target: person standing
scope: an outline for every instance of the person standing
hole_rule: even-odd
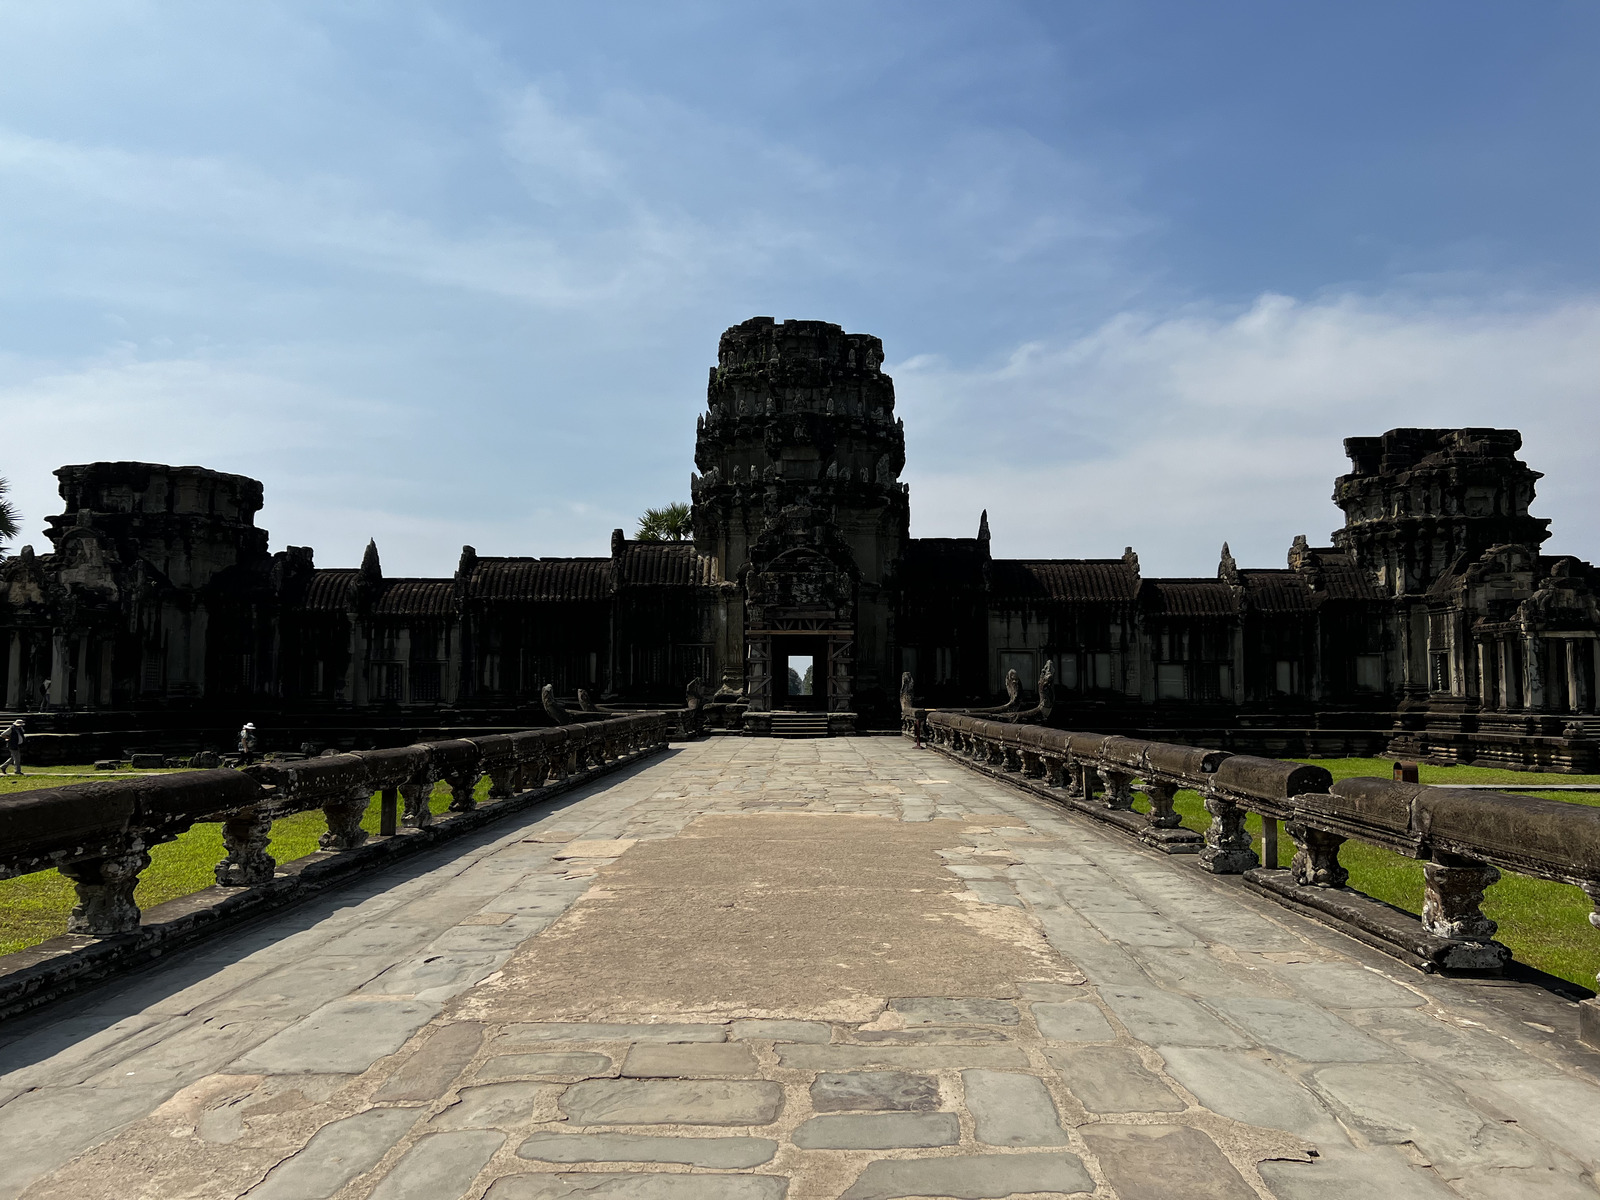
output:
[[[6,730],[3,744],[8,756],[6,763],[0,763],[0,775],[4,774],[9,766],[17,776],[23,775],[23,746],[25,739],[25,728],[23,720],[18,717]]]
[[[50,696],[53,681],[50,679],[45,679],[41,685],[41,697],[39,711],[43,712],[48,710],[50,706]]]
[[[240,731],[238,745],[243,765],[247,766],[254,763],[257,751],[258,743],[255,725],[251,722],[246,722]]]

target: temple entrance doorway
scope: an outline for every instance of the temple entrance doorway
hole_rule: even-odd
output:
[[[827,711],[829,657],[827,635],[798,634],[774,637],[772,671],[773,693],[773,708],[798,711]]]

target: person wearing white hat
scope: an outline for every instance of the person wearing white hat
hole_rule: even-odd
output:
[[[0,776],[10,767],[18,777],[23,774],[23,744],[25,740],[25,726],[22,718],[17,718],[5,731],[3,744],[8,756],[5,762],[0,764]]]
[[[238,748],[244,765],[251,765],[254,761],[258,744],[257,740],[256,727],[253,722],[246,722],[239,733]]]

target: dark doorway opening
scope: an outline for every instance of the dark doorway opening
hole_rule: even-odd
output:
[[[825,711],[827,695],[827,639],[815,637],[774,638],[773,657],[774,708],[807,711]]]

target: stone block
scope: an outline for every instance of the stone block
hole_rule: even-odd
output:
[[[857,1110],[924,1112],[938,1109],[940,1100],[938,1081],[930,1076],[898,1071],[821,1073],[810,1086],[812,1108],[818,1113]]]
[[[284,1073],[362,1073],[379,1059],[397,1051],[412,1035],[436,1015],[440,1006],[413,999],[349,997],[331,1002],[271,1038],[238,1060],[238,1068],[245,1072]]]
[[[1016,1006],[1009,1001],[977,998],[898,998],[890,1000],[888,1009],[900,1015],[906,1025],[1016,1025],[1019,1019]]]
[[[831,1026],[826,1023],[800,1020],[774,1020],[752,1019],[733,1021],[731,1027],[731,1037],[738,1040],[771,1040],[777,1042],[806,1043],[828,1043],[831,1039]]]
[[[815,1116],[801,1123],[792,1134],[792,1142],[802,1149],[879,1150],[888,1149],[929,1148],[958,1144],[960,1138],[959,1121],[954,1113],[892,1113],[858,1113]]]
[[[1369,1037],[1319,1006],[1299,999],[1233,997],[1211,1000],[1211,1004],[1262,1044],[1307,1062],[1359,1062],[1399,1058],[1393,1049]]]
[[[360,994],[415,996],[424,1000],[442,1002],[465,990],[494,971],[505,961],[506,954],[488,951],[424,954],[397,964],[359,988]]]
[[[1343,1143],[1347,1140],[1331,1115],[1307,1089],[1284,1072],[1257,1058],[1224,1049],[1159,1047],[1169,1073],[1205,1107],[1239,1122],[1280,1130],[1322,1143]]]
[[[1083,1136],[1120,1200],[1170,1200],[1173,1196],[1188,1200],[1255,1200],[1256,1195],[1209,1136],[1198,1129],[1179,1126],[1124,1126],[1102,1124],[1085,1127]]]
[[[778,1176],[762,1175],[734,1176],[672,1173],[588,1173],[528,1174],[503,1177],[492,1185],[483,1200],[668,1200],[784,1200],[790,1180]]]
[[[570,1087],[559,1104],[573,1124],[669,1124],[761,1126],[773,1122],[783,1107],[782,1086],[769,1081],[735,1080],[590,1080]]]
[[[129,756],[129,764],[132,770],[156,770],[165,768],[165,760],[163,755],[159,753],[136,752]]]
[[[727,1040],[727,1026],[719,1024],[532,1023],[506,1026],[498,1041],[508,1043],[530,1043],[556,1041],[702,1042],[721,1042]]]
[[[1351,963],[1321,962],[1299,963],[1269,963],[1267,969],[1291,986],[1296,992],[1313,1003],[1333,1008],[1364,1009],[1392,1007],[1415,1008],[1427,1003],[1423,995],[1385,977],[1379,973]]]
[[[1186,1104],[1158,1076],[1146,1069],[1135,1053],[1125,1047],[1106,1045],[1087,1045],[1053,1050],[1046,1052],[1068,1088],[1088,1111],[1098,1113],[1173,1112],[1185,1110]]]
[[[1030,1007],[1042,1037],[1049,1041],[1084,1043],[1115,1041],[1116,1034],[1099,1008],[1086,999],[1063,1003],[1035,1003]]]
[[[952,1197],[958,1200],[997,1200],[1020,1193],[1076,1194],[1092,1192],[1095,1186],[1078,1155],[1062,1152],[1031,1154],[984,1155],[938,1158],[880,1160],[869,1164],[840,1200],[897,1200],[904,1197]]]
[[[1101,998],[1134,1037],[1149,1044],[1243,1048],[1249,1045],[1247,1039],[1194,1001],[1149,986],[1101,986]]]
[[[344,1185],[372,1168],[411,1127],[420,1115],[417,1109],[375,1108],[331,1123],[318,1130],[303,1149],[276,1165],[250,1194],[253,1200],[324,1200],[339,1191]]]
[[[1042,1080],[1033,1075],[985,1070],[967,1070],[962,1072],[966,1106],[974,1118],[977,1141],[994,1146],[1054,1146],[1069,1144],[1055,1104]]]
[[[478,1070],[477,1077],[480,1081],[502,1080],[530,1076],[548,1076],[570,1078],[586,1078],[610,1073],[614,1062],[608,1055],[590,1052],[573,1051],[518,1054],[500,1054],[488,1058]]]
[[[795,1045],[778,1047],[779,1065],[802,1070],[821,1071],[845,1071],[874,1068],[929,1070],[960,1068],[1028,1068],[1028,1057],[1016,1045],[937,1045],[915,1046]]]
[[[461,1089],[456,1103],[439,1113],[430,1123],[430,1128],[437,1130],[512,1128],[523,1126],[535,1119],[534,1113],[554,1113],[555,1101],[564,1089],[560,1084],[518,1081],[471,1086]]]
[[[425,1135],[410,1148],[369,1194],[370,1200],[440,1200],[444,1197],[459,1197],[466,1193],[474,1180],[505,1141],[505,1134],[489,1131],[460,1131]]]
[[[640,1078],[688,1078],[725,1076],[746,1077],[759,1073],[755,1057],[749,1046],[737,1043],[690,1043],[682,1044],[643,1043],[631,1048],[621,1070],[622,1076]]]
[[[633,1162],[683,1165],[726,1170],[751,1168],[769,1162],[776,1154],[778,1143],[770,1138],[748,1137],[674,1137],[613,1133],[588,1134],[538,1132],[527,1138],[516,1151],[523,1159],[558,1163]]]
[[[990,1045],[1011,1040],[1014,1031],[993,1026],[983,1027],[943,1027],[919,1026],[908,1029],[890,1030],[855,1029],[851,1035],[855,1041],[870,1044],[905,1045]]]
[[[465,1022],[442,1027],[434,1033],[374,1094],[373,1101],[428,1101],[440,1097],[450,1088],[478,1051],[485,1031],[479,1023]]]

